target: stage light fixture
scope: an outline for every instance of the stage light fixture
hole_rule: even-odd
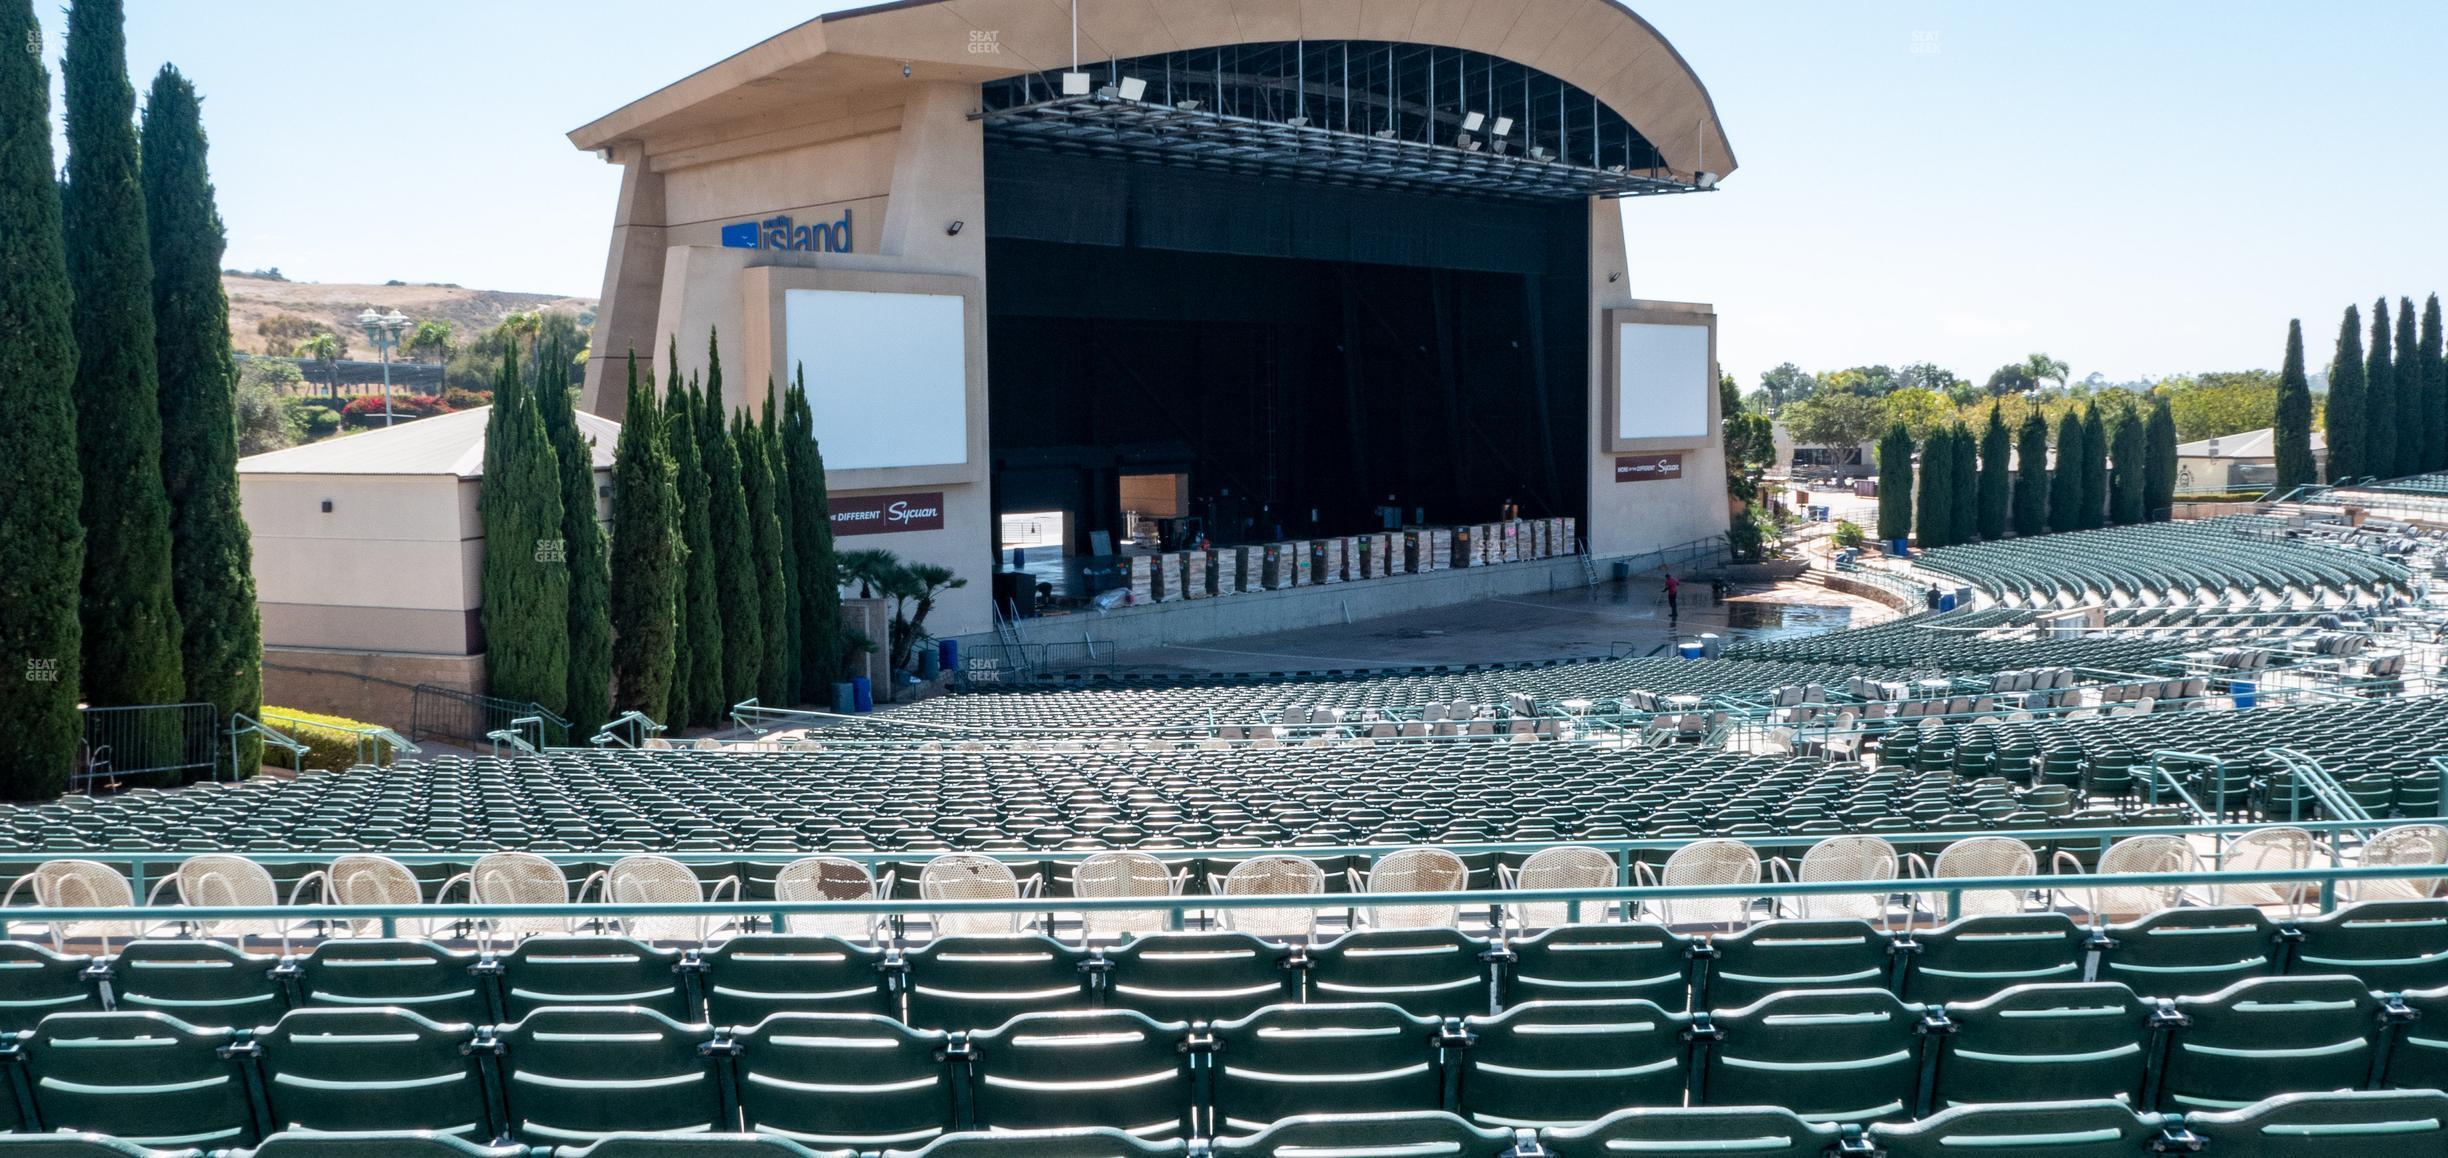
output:
[[[1510,141],[1498,139],[1491,142],[1491,152],[1496,155],[1505,155],[1510,147]]]
[[[1297,129],[1307,127],[1311,121],[1305,116],[1295,116],[1287,119],[1285,123],[1290,127]]]
[[[1465,133],[1457,141],[1457,146],[1465,151],[1476,152],[1481,148],[1481,141]]]
[[[946,229],[947,236],[957,236],[962,232],[965,227],[965,221],[961,220],[953,220],[948,225]]]
[[[1500,116],[1495,119],[1492,129],[1492,135],[1499,137],[1508,136],[1514,126],[1514,121],[1509,117]]]
[[[1474,111],[1466,113],[1461,126],[1465,133],[1476,133],[1485,121],[1484,115],[1479,112]]]
[[[1625,165],[1619,164],[1606,166],[1605,171],[1612,174],[1616,174],[1620,175],[1626,173],[1627,169]]]
[[[1549,159],[1550,153],[1542,146],[1532,146],[1528,151],[1529,157],[1534,160],[1545,161]]]
[[[1113,100],[1119,95],[1119,91],[1114,85],[1104,85],[1097,88],[1095,95],[1099,100]]]
[[[1084,72],[1065,72],[1061,78],[1063,96],[1085,96],[1091,92],[1092,82],[1090,75]]]
[[[1390,141],[1396,139],[1398,135],[1396,131],[1392,129],[1377,130],[1373,135],[1377,139]]]
[[[1188,99],[1176,102],[1175,107],[1178,111],[1190,112],[1198,111],[1202,106],[1202,101],[1195,99]]]
[[[1147,86],[1145,79],[1137,77],[1126,77],[1120,82],[1119,91],[1122,99],[1135,102],[1142,100],[1145,94]]]
[[[1719,174],[1708,171],[1701,171],[1696,174],[1695,184],[1701,189],[1713,189],[1720,179]]]

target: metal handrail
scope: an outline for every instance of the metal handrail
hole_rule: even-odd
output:
[[[303,773],[303,756],[309,751],[308,746],[258,720],[240,712],[233,712],[227,734],[231,742],[230,747],[232,778],[237,780],[238,742],[240,736],[251,734],[261,737],[266,744],[286,750],[292,755],[292,773]]]
[[[629,710],[604,724],[588,742],[592,747],[607,748],[615,745],[630,748],[642,748],[646,739],[667,731],[666,726],[656,722],[638,710]],[[624,740],[620,734],[622,728],[630,729],[631,739]]]
[[[2274,747],[2266,750],[2263,754],[2277,761],[2311,788],[2315,798],[2331,815],[2344,819],[2370,823],[2375,819],[2318,761],[2305,754],[2286,748]]]

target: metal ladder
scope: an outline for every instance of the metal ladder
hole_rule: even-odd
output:
[[[1007,616],[1000,604],[990,602],[996,636],[999,644],[1003,647],[1013,674],[1019,678],[1029,675],[1024,646],[1016,618]]]
[[[1579,554],[1582,564],[1586,587],[1595,588],[1599,583],[1599,574],[1596,562],[1590,551],[1585,537],[1578,539]]]

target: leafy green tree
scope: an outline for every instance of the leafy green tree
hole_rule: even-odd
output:
[[[15,50],[40,36],[30,0],[5,0],[0,12],[0,114],[0,578],[0,720],[7,720],[8,741],[0,744],[0,800],[27,801],[54,799],[66,788],[84,730],[78,706],[83,661],[77,594],[85,551],[79,512],[83,486],[77,456],[75,384],[78,362],[71,318],[72,297],[64,250],[60,197],[52,158],[48,75],[38,53]]]
[[[2396,376],[2392,360],[2390,324],[2385,297],[2375,300],[2371,319],[2364,378],[2364,473],[2386,478],[2401,474],[2397,457],[2397,435]]]
[[[784,679],[778,703],[799,703],[804,680],[801,668],[803,623],[802,594],[799,585],[799,561],[795,544],[794,495],[779,416],[779,394],[770,378],[767,385],[760,433],[773,483],[773,502],[780,531],[780,546],[784,596],[784,621],[780,639],[784,652]]]
[[[713,555],[722,562],[715,578],[724,649],[721,711],[758,695],[765,653],[755,551],[742,469],[743,456],[726,429],[726,404],[716,338],[710,331],[705,389],[697,409],[699,446],[709,494]]]
[[[1913,529],[1912,506],[1914,491],[1913,439],[1908,429],[1899,423],[1889,427],[1877,445],[1878,491],[1877,533],[1883,544],[1890,545],[1910,537]]]
[[[2434,471],[2448,467],[2448,361],[2443,360],[2442,308],[2438,294],[2433,292],[2427,300],[2422,319],[2418,344],[2418,356],[2421,372],[2423,469]]]
[[[626,418],[615,448],[609,610],[613,633],[612,666],[615,712],[636,711],[659,723],[673,719],[669,714],[677,653],[675,633],[685,564],[679,529],[679,499],[662,411],[655,403],[652,375],[641,385],[635,352],[629,352]]]
[[[2023,365],[2028,377],[2035,381],[2053,381],[2062,390],[2068,379],[2070,369],[2067,363],[2043,353],[2036,352],[2027,356]]]
[[[157,374],[150,241],[139,167],[133,91],[127,75],[122,9],[118,0],[75,0],[69,10],[64,76],[68,153],[63,197],[64,235],[75,240],[67,250],[79,366],[76,385],[77,442],[84,481],[82,511],[85,539],[82,603],[83,697],[94,706],[170,704],[183,700],[182,631],[174,598],[170,504],[163,485],[161,412]],[[48,131],[18,124],[12,132]]]
[[[2154,521],[2166,521],[2171,518],[2175,482],[2179,467],[2175,426],[2168,400],[2158,396],[2145,423],[2144,507],[2143,518]]]
[[[2275,408],[2274,441],[2276,487],[2281,493],[2319,481],[2310,441],[2312,422],[2312,401],[2305,369],[2301,320],[2290,321]]]
[[[579,430],[570,389],[548,378],[538,384],[534,397],[558,463],[562,504],[562,537],[568,574],[568,678],[565,713],[577,735],[590,736],[612,717],[613,639],[610,609],[611,583],[606,541],[599,518],[592,441]],[[542,365],[558,365],[564,359],[557,337],[547,340]]]
[[[399,346],[402,356],[439,365],[447,363],[454,348],[454,331],[451,322],[439,319],[428,319],[417,322],[410,334]]]
[[[2048,430],[2047,421],[2038,409],[2026,411],[2017,434],[2016,474],[2013,492],[2013,529],[2017,535],[2037,535],[2050,530],[2049,506],[2050,488]]]
[[[2033,377],[2027,363],[2011,363],[2002,366],[1992,372],[1985,384],[1985,389],[1991,396],[2000,398],[2011,395],[2018,395],[2038,389],[2038,380]]]
[[[1954,502],[1951,492],[1954,479],[1951,431],[1942,427],[1932,431],[1922,443],[1919,467],[1919,488],[1914,522],[1918,533],[1918,542],[1924,549],[1948,546],[1956,542],[1953,525]]]
[[[718,723],[730,701],[724,699],[725,639],[719,605],[719,573],[724,564],[713,536],[710,492],[699,429],[697,391],[679,378],[675,339],[667,367],[666,428],[674,458],[681,506],[680,526],[686,551],[679,640],[683,641],[674,691],[677,724],[701,726]]]
[[[1842,392],[1819,392],[1786,404],[1778,415],[1798,445],[1857,448],[1875,439],[1888,423],[1886,412],[1878,399]]]
[[[2079,530],[2083,527],[2083,483],[2085,452],[2085,428],[2080,412],[2069,407],[2060,417],[2057,428],[2056,453],[2056,468],[2052,473],[2048,516],[2050,530],[2056,532]]]
[[[2148,507],[2147,420],[2121,415],[2108,430],[2112,454],[2108,507],[2110,520],[2117,525],[2135,525],[2145,520]]]
[[[2350,304],[2343,315],[2333,361],[2330,366],[2325,411],[2328,481],[2333,483],[2375,473],[2366,451],[2366,419],[2365,362],[2358,309]]]
[[[2096,402],[2084,407],[2083,460],[2081,524],[2084,529],[2097,529],[2105,525],[2109,482],[2107,464],[2110,447],[2103,408]]]
[[[1904,424],[1916,437],[1925,438],[1954,419],[1956,407],[1943,396],[1930,390],[1911,388],[1895,390],[1884,398],[1888,421]]]
[[[2418,348],[2417,320],[2411,297],[2401,297],[2397,314],[2393,350],[2397,411],[2391,424],[2397,447],[2396,472],[2405,476],[2420,473],[2430,468],[2429,444],[2425,440],[2424,366]]]
[[[261,633],[251,561],[251,540],[239,503],[234,359],[221,273],[224,233],[206,163],[206,140],[195,90],[175,69],[165,66],[152,84],[143,120],[141,169],[150,237],[162,449],[162,481],[171,505],[172,589],[181,628],[181,668],[187,701],[212,704],[224,719],[231,713],[261,714]],[[249,732],[233,757],[240,776],[253,774],[260,760],[261,739]],[[196,769],[190,779],[208,778],[216,770]]]
[[[560,468],[537,404],[518,376],[518,358],[511,352],[504,358],[487,424],[484,471],[478,503],[487,540],[481,577],[481,617],[486,639],[486,666],[489,695],[516,701],[531,701],[557,713],[566,713],[569,681],[569,570],[563,558],[563,494]]]
[[[2168,398],[2179,441],[2189,441],[2252,431],[2272,426],[2281,384],[2279,374],[2264,370],[2213,372],[2166,379],[2152,393]]]
[[[825,470],[807,398],[803,369],[799,369],[785,399],[784,452],[790,463],[788,474],[794,525],[792,544],[798,558],[797,586],[800,593],[801,694],[805,702],[828,702],[832,684],[840,679],[840,585],[831,530]]]
[[[336,398],[339,390],[338,363],[345,354],[344,339],[330,332],[320,332],[300,340],[293,348],[294,355],[303,361],[313,363],[322,375],[329,395]]]
[[[756,599],[761,653],[755,692],[762,703],[784,705],[793,701],[788,681],[788,645],[786,580],[782,560],[781,532],[775,499],[777,485],[771,470],[771,458],[759,426],[749,420],[745,408],[733,412],[729,435],[738,455],[746,506],[754,584],[751,594]]]
[[[1810,396],[1817,386],[1816,379],[1793,363],[1786,362],[1761,375],[1762,387],[1768,394],[1772,408],[1780,408]]]
[[[2004,537],[2010,514],[2010,476],[2011,435],[2003,419],[2002,408],[1992,403],[1979,445],[1979,464],[1977,529],[1982,540],[1995,541]]]
[[[1901,387],[1923,389],[1942,394],[1950,394],[1968,384],[1953,372],[1928,362],[1917,362],[1905,366],[1897,373]]]
[[[1960,420],[1948,427],[1948,446],[1950,461],[1949,497],[1952,505],[1949,517],[1950,540],[1955,543],[1971,542],[1978,530],[1981,500],[1977,458],[1978,444],[1970,431]]]

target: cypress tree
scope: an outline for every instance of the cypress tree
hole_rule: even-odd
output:
[[[181,661],[182,632],[173,595],[170,508],[163,484],[161,415],[157,377],[150,244],[139,171],[133,90],[127,75],[122,9],[118,0],[76,0],[69,9],[64,75],[68,154],[63,200],[63,235],[76,241],[67,250],[79,366],[76,387],[78,448],[83,475],[82,518],[86,536],[82,594],[83,693],[88,703],[103,705],[176,704],[186,693]]]
[[[803,368],[785,397],[784,452],[790,463],[788,474],[793,522],[792,544],[798,560],[796,579],[802,627],[799,635],[801,691],[804,702],[830,703],[831,685],[839,680],[840,602],[825,471],[806,396]]]
[[[2364,358],[2357,307],[2349,305],[2343,314],[2330,374],[2325,409],[2326,444],[2328,453],[2327,476],[2330,483],[2373,473],[2365,449],[2365,421]]]
[[[2108,479],[2107,464],[2109,448],[2108,435],[2100,405],[2094,403],[2085,407],[2083,427],[2083,447],[2085,455],[2083,462],[2081,525],[2084,529],[2097,529],[2105,525],[2108,494]]]
[[[760,428],[743,409],[732,413],[731,438],[739,455],[748,522],[759,637],[762,647],[755,692],[762,703],[777,705],[790,703],[786,581],[782,562],[781,531],[775,499],[776,484],[770,467],[771,457]]]
[[[1949,487],[1952,508],[1949,525],[1951,543],[1969,543],[1977,532],[1981,515],[1980,507],[1981,499],[1977,457],[1978,444],[1967,427],[1958,420],[1950,428],[1948,438],[1952,472]]]
[[[1983,540],[1994,541],[2003,538],[2007,528],[2011,507],[2010,480],[2011,435],[2003,420],[2001,405],[1994,401],[1979,444],[1979,492],[1977,530]]]
[[[2427,300],[2422,318],[2417,349],[2421,374],[2423,470],[2437,471],[2448,467],[2448,360],[2443,359],[2442,311],[2438,293],[2432,293]]]
[[[697,405],[698,436],[709,496],[713,555],[720,563],[716,570],[717,601],[724,644],[720,702],[715,707],[718,718],[735,704],[758,696],[764,653],[753,538],[744,487],[741,450],[728,435],[719,355],[710,331],[709,360],[704,392]]]
[[[1913,527],[1912,506],[1914,491],[1913,441],[1909,429],[1901,423],[1894,423],[1882,437],[1877,447],[1878,487],[1877,532],[1882,544],[1888,547],[1911,536]]]
[[[780,642],[784,649],[784,679],[778,703],[793,704],[801,702],[804,622],[799,584],[799,562],[795,543],[794,494],[789,475],[789,460],[784,448],[776,389],[769,378],[759,439],[767,452],[768,469],[773,480],[772,498],[780,534],[784,619]]]
[[[2315,458],[2311,451],[2312,402],[2305,370],[2301,323],[2299,319],[2290,321],[2277,398],[2274,423],[2275,487],[2280,494],[2319,481]]]
[[[676,657],[676,627],[683,562],[678,523],[679,500],[661,412],[655,403],[652,377],[641,387],[635,353],[629,352],[626,420],[616,444],[609,602],[612,633],[613,710],[640,712],[655,722],[668,721]]]
[[[2141,415],[2121,414],[2115,420],[2109,434],[2113,455],[2109,480],[2109,519],[2117,525],[2134,525],[2145,521],[2147,508],[2147,440],[2145,434],[2145,420]]]
[[[2172,506],[2176,477],[2179,468],[2176,430],[2169,399],[2163,394],[2155,396],[2145,429],[2144,518],[2151,521],[2167,521],[2172,518]]]
[[[2049,529],[2055,533],[2081,529],[2081,523],[2085,427],[2079,413],[2069,406],[2057,424],[2056,465],[2051,477],[2048,517]]]
[[[2364,378],[2364,472],[2382,478],[2393,477],[2402,473],[2397,460],[2397,411],[2395,397],[2396,377],[2392,361],[2390,325],[2385,298],[2376,299],[2371,320]]]
[[[676,670],[674,702],[687,710],[676,715],[674,726],[713,724],[722,717],[725,642],[719,608],[718,575],[721,563],[712,534],[709,490],[697,424],[696,392],[678,377],[675,338],[673,354],[668,364],[666,431],[673,453],[681,507],[680,528],[685,550],[685,580],[678,614],[685,622],[678,637],[686,641]]]
[[[173,68],[165,66],[155,79],[146,103],[142,137],[142,175],[150,235],[164,486],[171,508],[173,597],[182,629],[181,662],[186,701],[213,704],[225,725],[230,713],[261,713],[261,631],[251,566],[251,540],[240,507],[236,472],[235,369],[220,269],[225,237],[206,163],[207,144],[195,89]],[[248,732],[233,755],[239,776],[252,775],[260,761],[261,738]],[[207,778],[214,770],[198,769],[190,778]]]
[[[8,741],[0,744],[0,799],[27,801],[54,798],[66,788],[84,730],[78,707],[82,656],[77,594],[84,555],[74,389],[78,361],[71,323],[71,293],[64,251],[60,199],[52,160],[48,76],[38,53],[17,50],[40,36],[30,0],[5,0],[0,9],[0,156],[0,489],[0,720],[7,720]]]
[[[481,578],[481,618],[486,638],[486,664],[489,694],[504,699],[533,702],[556,713],[566,713],[570,653],[568,635],[570,575],[559,544],[564,534],[561,472],[537,404],[520,380],[515,342],[507,340],[488,421],[479,507],[487,541]]]
[[[2393,424],[2397,447],[2396,463],[2399,474],[2409,475],[2420,473],[2430,468],[2429,444],[2425,440],[2424,369],[2418,347],[2417,321],[2411,297],[2401,297],[2396,321],[2394,349],[2395,389],[2398,413]]]
[[[2019,536],[2043,534],[2049,530],[2049,493],[2050,487],[2048,429],[2046,420],[2036,407],[2028,411],[2017,435],[2016,476],[2013,491],[2013,530]]]
[[[610,576],[606,542],[598,513],[598,493],[591,440],[579,430],[569,385],[559,377],[569,361],[557,336],[542,348],[539,363],[547,376],[538,382],[535,396],[540,417],[557,459],[562,505],[562,536],[569,577],[567,625],[568,655],[567,714],[575,737],[592,736],[611,716],[613,632],[610,611]]]
[[[1947,430],[1942,427],[1931,431],[1921,448],[1919,467],[1919,492],[1914,522],[1918,533],[1918,542],[1924,549],[1947,546],[1954,542],[1952,520],[1954,506],[1950,491],[1953,479],[1952,454]]]

